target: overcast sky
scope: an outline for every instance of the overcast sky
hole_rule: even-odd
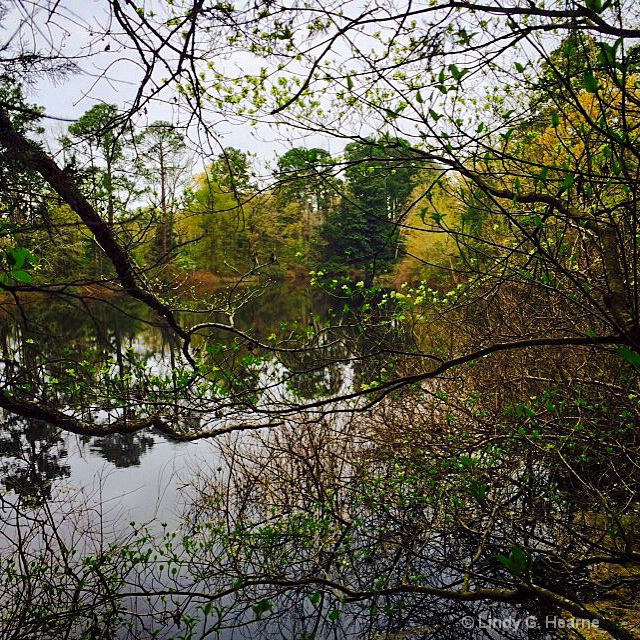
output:
[[[69,0],[56,6],[56,14],[50,15],[46,7],[55,5],[47,0],[8,0],[9,11],[2,25],[2,41],[14,36],[29,48],[38,48],[41,52],[57,48],[66,56],[77,60],[80,72],[69,74],[58,82],[44,76],[27,89],[28,100],[45,107],[47,115],[62,120],[48,119],[45,125],[51,137],[56,137],[69,126],[64,120],[77,118],[98,102],[112,103],[124,107],[134,98],[141,70],[116,42],[100,37],[108,28],[109,14],[106,0]],[[320,146],[336,152],[338,148],[331,149],[328,140],[317,137],[301,141],[281,130],[276,131],[264,125],[253,128],[246,124],[234,124],[218,118],[208,123],[208,133],[213,133],[221,146],[232,146],[255,154],[265,161],[295,145]],[[145,116],[149,123],[155,120],[184,121],[184,116],[165,93],[163,101],[155,101],[149,105]],[[251,61],[246,59],[229,61],[229,65],[251,71]],[[192,129],[189,136],[196,142],[197,133]],[[214,143],[213,152],[219,151],[219,147]]]

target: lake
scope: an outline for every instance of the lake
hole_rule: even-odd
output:
[[[265,407],[282,409],[278,428],[232,432],[213,439],[179,441],[152,430],[92,437],[65,432],[42,421],[5,415],[0,442],[2,561],[6,579],[0,596],[7,638],[284,638],[292,640],[507,637],[463,620],[502,619],[524,620],[533,610],[502,602],[471,602],[441,599],[429,594],[460,583],[478,544],[475,532],[448,525],[435,498],[443,492],[442,471],[430,470],[429,447],[444,447],[442,432],[430,444],[424,434],[403,446],[384,442],[390,425],[397,421],[399,432],[425,420],[433,409],[422,401],[393,399],[372,413],[349,415],[342,406],[329,405],[334,412],[289,410],[297,404],[345,393],[394,371],[384,346],[411,349],[410,341],[387,310],[381,310],[366,336],[344,301],[282,284],[265,290],[220,292],[216,312],[205,315],[206,322],[223,322],[229,294],[247,298],[233,319],[235,328],[254,337],[255,343],[215,330],[206,342],[194,340],[194,349],[207,349],[207,388],[185,377],[181,349],[168,331],[138,306],[118,299],[43,307],[35,300],[26,325],[18,309],[9,308],[0,332],[4,374],[25,389],[50,388],[48,400],[82,418],[105,423],[135,406],[138,396],[150,405],[162,392],[176,395],[173,418],[196,430],[207,424],[224,425],[231,419],[250,424],[252,406],[262,421]],[[462,494],[481,496],[463,508],[465,516],[483,521],[481,488],[463,481]],[[310,326],[323,337],[313,356],[294,350]],[[273,335],[292,349],[276,362],[260,351]],[[482,543],[492,559],[505,547],[499,535]],[[385,584],[412,584],[422,585],[399,595]],[[508,637],[532,637],[530,630],[515,624]],[[186,324],[204,321],[193,309],[182,316]],[[501,581],[499,564],[485,565]],[[528,469],[515,465],[510,472],[515,477]],[[438,451],[447,461],[461,454]],[[238,405],[225,415],[231,396]],[[209,403],[220,400],[221,409],[211,410]],[[357,593],[380,590],[374,598]],[[248,398],[257,381],[260,393]],[[453,496],[452,513],[461,508]],[[414,466],[413,455],[426,456]]]

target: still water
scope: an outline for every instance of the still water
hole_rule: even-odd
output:
[[[0,448],[0,481],[6,492],[45,497],[59,486],[99,491],[105,504],[118,504],[121,520],[176,522],[176,512],[180,507],[180,489],[194,468],[214,460],[216,448],[207,439],[188,442],[170,440],[156,432],[146,431],[133,434],[86,437],[63,432],[40,421],[29,421],[7,414],[1,427]],[[18,310],[7,306],[0,333],[4,354],[3,371],[6,376],[19,374],[11,370],[10,362],[33,363],[40,376],[34,376],[36,382],[56,380],[65,375],[74,375],[70,365],[85,362],[98,363],[117,351],[154,373],[168,369],[180,354],[169,332],[161,326],[153,326],[143,308],[125,301],[96,301],[87,305],[43,305],[36,299],[29,310],[29,323],[24,323]],[[229,321],[223,311],[228,303],[236,303],[238,298],[247,298],[234,318],[235,326],[262,341],[287,322],[305,324],[326,317],[330,301],[302,287],[276,285],[262,290],[222,291],[212,300],[221,311],[207,316],[206,320]],[[202,321],[194,315],[190,322]]]
[[[477,636],[456,623],[466,614],[480,615],[481,605],[430,602],[428,607],[419,595],[404,597],[399,608],[391,597],[372,603],[346,599],[338,593],[321,595],[309,576],[350,584],[375,585],[382,575],[397,581],[415,573],[434,587],[459,580],[457,572],[443,569],[442,556],[453,554],[463,559],[473,548],[462,537],[454,543],[439,535],[413,550],[414,513],[397,509],[383,488],[381,497],[362,494],[362,486],[375,492],[379,482],[354,464],[367,455],[369,442],[346,418],[335,415],[300,419],[276,433],[179,442],[152,431],[96,437],[70,434],[38,420],[27,420],[6,414],[0,434],[0,515],[2,519],[0,557],[9,576],[15,556],[24,574],[0,596],[10,631],[0,638],[212,638],[232,640],[284,638],[288,640],[432,638],[439,640]],[[129,403],[154,393],[143,385],[157,384],[163,375],[174,385],[180,352],[170,334],[134,305],[99,301],[89,305],[33,306],[26,324],[18,310],[8,308],[0,330],[4,375],[25,389],[44,388],[58,404],[91,416],[119,408],[95,409],[111,397],[125,397]],[[376,378],[388,356],[352,357],[376,352],[387,337],[402,341],[401,331],[384,321],[364,336],[358,323],[350,320],[321,372],[296,355],[279,363],[280,372],[297,368],[305,372],[295,381],[277,385],[277,394],[309,398],[351,389],[351,385]],[[322,328],[327,317],[334,316],[340,304],[304,289],[279,286],[248,296],[233,319],[236,327],[264,342],[272,335],[292,335],[303,327]],[[211,353],[214,365],[224,355],[227,368],[253,361],[254,353],[222,336]],[[260,376],[239,367],[223,384],[240,397]],[[284,575],[296,588],[249,584],[246,575]],[[225,297],[246,292],[221,293],[217,318],[225,321]],[[32,609],[39,600],[50,602],[42,611]],[[207,596],[221,592],[212,608]]]
[[[194,509],[195,479],[215,475],[227,464],[220,456],[221,444],[206,438],[184,443],[150,430],[125,435],[83,436],[63,431],[40,420],[29,420],[5,413],[0,430],[0,515],[2,519],[0,557],[4,563],[24,554],[23,547],[39,562],[39,553],[54,546],[64,559],[68,550],[87,557],[102,556],[106,547],[116,541],[131,540],[132,529],[144,527],[145,535],[161,540],[164,533],[189,526],[184,516]],[[27,323],[20,310],[7,304],[0,332],[3,353],[2,372],[7,379],[28,389],[38,388],[51,395],[58,405],[73,407],[75,415],[82,415],[82,403],[94,407],[109,396],[101,393],[101,379],[83,380],[82,372],[106,371],[106,384],[128,376],[129,387],[136,387],[135,373],[144,370],[149,379],[172,373],[181,354],[168,330],[153,323],[145,309],[123,300],[43,305],[36,299],[30,305]],[[279,286],[257,291],[245,290],[220,293],[214,303],[219,310],[204,319],[225,322],[230,319],[225,310],[243,300],[233,318],[234,326],[260,340],[302,326],[319,325],[333,311],[332,302],[303,288]],[[143,613],[136,622],[114,627],[81,614],[79,620],[68,627],[66,637],[167,638],[211,636],[201,609],[193,603],[184,606],[183,614],[202,619],[186,634],[179,619],[160,616],[150,621],[144,617],[155,611],[156,603],[131,601],[132,610]],[[299,637],[306,625],[308,603],[273,627],[249,606],[241,607],[226,627],[222,626],[213,635],[223,640],[258,637]],[[341,389],[350,367],[340,366],[330,374],[311,375],[295,393],[313,395],[319,384]],[[24,621],[3,628],[7,638],[58,637],[27,613]],[[342,637],[334,621],[323,633],[313,621],[319,637]],[[159,588],[154,578],[137,576],[137,585]],[[345,618],[340,628],[358,628],[354,619]],[[185,323],[202,321],[203,317],[183,315]],[[4,595],[5,602],[13,601],[10,589]],[[108,393],[115,395],[122,391],[114,386]],[[222,334],[220,341],[228,345],[231,340]],[[104,415],[104,408],[87,415]]]

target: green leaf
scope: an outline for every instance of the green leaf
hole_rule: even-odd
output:
[[[611,6],[613,0],[604,0],[604,2],[601,0],[585,0],[585,5],[588,9],[597,13],[600,13]]]
[[[347,85],[349,89],[349,90],[353,90],[354,86],[353,80],[351,75],[350,75],[346,77],[347,83]]]
[[[252,609],[258,618],[263,614],[273,609],[273,604],[269,599],[263,599],[252,605]]]
[[[435,120],[437,122],[442,116],[433,110],[431,108],[429,111],[429,116]]]
[[[28,263],[34,264],[35,260],[35,256],[27,249],[23,247],[17,247],[9,250],[8,252],[12,266],[16,269],[19,269]]]
[[[636,367],[640,368],[640,354],[631,349],[627,347],[621,347],[617,349],[618,356],[619,355],[626,360]]]
[[[340,616],[340,611],[334,609],[329,611],[327,616],[329,620],[334,621],[338,620]]]
[[[577,49],[575,45],[571,39],[567,39],[567,40],[561,49],[563,54],[565,58],[569,59],[573,57],[577,51]]]
[[[479,501],[481,501],[486,497],[489,488],[487,484],[479,482],[476,480],[471,480],[468,489],[469,492],[473,497]]]
[[[553,127],[556,128],[559,126],[560,122],[560,118],[558,114],[552,114],[551,118],[551,122]]]
[[[616,52],[617,46],[615,45],[612,46],[605,42],[598,42],[598,44],[600,51],[598,55],[598,59],[599,63],[603,65],[615,67],[616,65]]]
[[[520,547],[516,547],[511,550],[510,557],[512,566],[514,570],[517,574],[522,574],[526,567],[527,562],[527,558],[524,550]]]
[[[525,416],[531,418],[535,416],[535,413],[531,407],[524,403],[519,403],[515,408],[516,417],[520,418]]]
[[[10,272],[12,278],[20,282],[30,284],[33,280],[32,276],[28,272],[21,270],[14,270]]]
[[[520,63],[516,62],[515,65],[516,70],[520,73],[524,72],[525,68],[525,66]]]
[[[421,104],[424,103],[424,99],[421,94],[420,91],[417,91],[416,96],[416,101]]]
[[[501,134],[499,136],[507,142],[509,141],[513,134],[514,129],[510,129],[505,132]]]
[[[546,180],[548,176],[549,169],[548,167],[544,167],[538,174],[534,174],[536,179],[541,181],[545,181]]]
[[[560,191],[563,192],[567,191],[574,183],[575,181],[575,175],[572,173],[568,173],[560,188]]]
[[[457,66],[453,64],[449,65],[449,70],[454,80],[459,81],[461,80],[464,75],[469,71],[465,69],[461,70],[457,68]]]
[[[521,546],[515,546],[510,551],[509,556],[501,555],[497,557],[498,561],[505,566],[508,571],[516,576],[520,576],[528,572],[531,565],[531,559]]]
[[[591,72],[586,72],[583,76],[583,85],[586,91],[590,93],[596,93],[599,85],[598,81],[595,77]]]

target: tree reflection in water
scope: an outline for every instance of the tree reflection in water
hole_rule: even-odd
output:
[[[522,626],[528,616],[598,617],[615,638],[634,638],[634,589],[640,584],[638,543],[640,515],[637,485],[627,480],[637,476],[638,442],[630,420],[621,426],[619,418],[634,415],[633,380],[617,362],[578,353],[500,362],[498,355],[437,383],[389,396],[372,411],[347,418],[345,413],[305,413],[277,428],[216,439],[213,463],[183,477],[183,523],[174,531],[157,523],[129,525],[109,519],[99,498],[53,483],[69,473],[59,432],[41,423],[7,419],[0,444],[4,458],[1,620],[10,638],[205,638],[378,639],[385,638],[564,638],[564,631]],[[100,317],[101,333],[71,314],[68,327],[54,326],[52,343],[24,330],[4,330],[1,343],[9,376],[13,359],[31,363],[14,382],[36,386],[49,377],[68,377],[56,401],[104,399],[101,379],[116,397],[134,405],[136,389],[164,373],[169,395],[180,387],[174,375],[175,345],[161,327]],[[389,359],[383,352],[347,367],[335,366],[318,373],[301,353],[288,353],[278,365],[306,373],[288,382],[287,393],[309,398],[345,385],[374,379]],[[156,456],[156,435],[143,431],[133,435],[85,439],[84,444],[119,468],[139,464],[144,456]],[[341,329],[353,353],[367,353],[389,333],[409,349],[407,335],[381,322],[378,335],[362,335],[356,322]],[[541,374],[560,369],[580,371],[584,379],[563,387],[560,402],[546,380],[539,391]],[[92,379],[76,380],[72,359],[81,369],[86,361],[109,363]],[[266,334],[272,327],[255,309],[244,321]],[[514,621],[497,631],[476,625],[478,619]],[[205,415],[176,413],[176,420],[192,420],[194,432]],[[608,379],[618,395],[611,401],[601,390]],[[67,330],[76,351],[69,354],[60,338]],[[243,388],[240,374],[225,383]],[[300,320],[310,310],[291,310]],[[236,349],[231,356],[241,363],[243,353]],[[210,361],[222,356],[213,348]]]
[[[461,620],[511,619],[522,628],[499,635],[504,638],[553,637],[549,632],[533,633],[521,623],[528,616],[542,612],[534,603],[526,606],[508,594],[508,577],[495,558],[505,545],[485,539],[483,553],[493,561],[477,568],[477,586],[495,589],[494,597],[504,591],[502,602],[458,600],[454,594],[463,584],[482,535],[471,526],[461,527],[446,516],[432,482],[412,476],[407,466],[376,446],[367,420],[324,419],[316,423],[294,424],[277,432],[239,439],[230,439],[220,447],[225,466],[201,470],[192,483],[192,498],[185,513],[190,543],[199,549],[197,562],[190,564],[186,575],[199,577],[197,591],[223,593],[226,584],[237,585],[213,628],[226,629],[221,637],[256,638],[463,638],[494,637],[478,627],[467,630]],[[478,513],[465,524],[478,526],[483,517]],[[255,621],[259,611],[264,621]],[[195,590],[193,583],[184,593]]]
[[[23,498],[27,504],[39,505],[51,497],[51,486],[55,480],[68,477],[70,469],[65,462],[67,452],[59,429],[50,426],[42,421],[34,420],[29,421],[13,416],[5,416],[4,422],[0,430],[0,480],[7,491],[12,491]]]
[[[373,414],[348,419],[341,415],[302,419],[276,431],[229,436],[216,442],[215,463],[204,464],[184,479],[182,524],[175,530],[107,522],[100,505],[86,496],[56,493],[45,505],[22,500],[3,502],[4,516],[14,523],[14,533],[3,540],[14,545],[13,553],[3,553],[5,578],[1,600],[7,619],[21,622],[11,637],[136,638],[313,639],[346,638],[365,640],[416,638],[445,640],[457,638],[565,638],[565,631],[530,627],[548,615],[569,616],[567,608],[585,602],[594,616],[609,615],[605,604],[608,585],[585,560],[597,555],[613,571],[631,557],[622,532],[606,527],[606,510],[594,491],[588,495],[560,482],[551,456],[533,461],[509,429],[467,431],[470,423],[433,427],[438,415],[437,403],[418,403],[415,399],[390,401]],[[467,628],[469,621],[511,621],[506,629]],[[464,433],[465,453],[458,448]],[[18,597],[23,588],[30,598]]]
[[[113,434],[103,437],[83,438],[92,452],[97,453],[106,460],[114,464],[115,468],[123,468],[133,466],[139,466],[142,457],[154,446],[155,438],[151,435],[144,433],[137,433],[135,434]]]

